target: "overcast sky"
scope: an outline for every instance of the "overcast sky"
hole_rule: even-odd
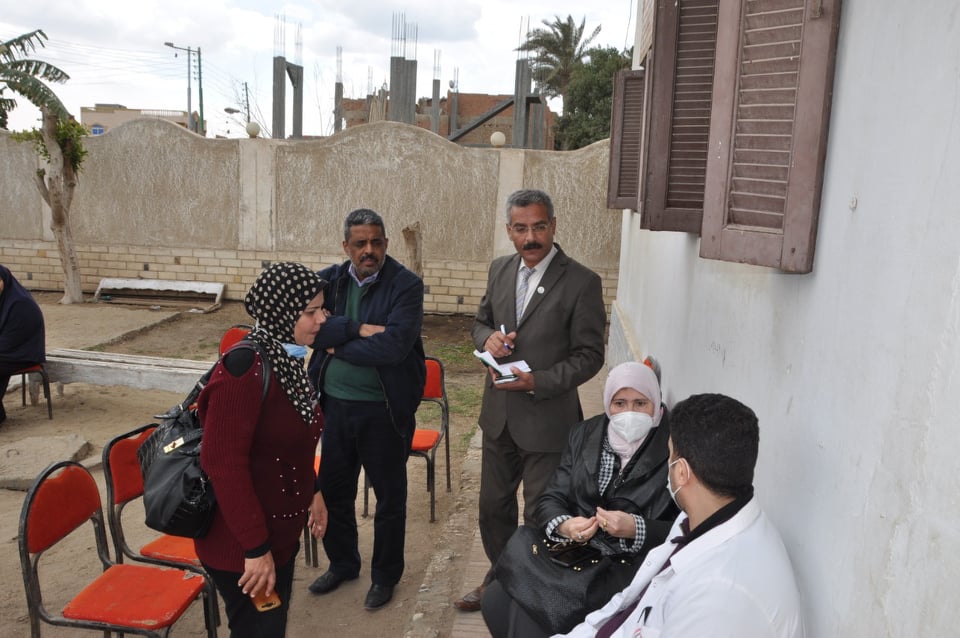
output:
[[[297,32],[303,44],[299,62],[304,68],[304,134],[331,134],[337,47],[342,47],[342,76],[345,97],[362,97],[389,80],[389,58],[395,53],[418,61],[418,98],[431,96],[435,56],[438,52],[442,96],[456,75],[461,93],[512,94],[517,47],[525,31],[542,26],[542,20],[572,15],[577,23],[586,18],[586,35],[598,25],[603,27],[594,44],[622,49],[633,44],[635,0],[603,0],[591,3],[571,0],[407,0],[304,1],[290,4],[271,0],[74,0],[10,0],[0,15],[0,41],[40,28],[50,37],[46,47],[36,52],[36,57],[54,63],[72,77],[66,84],[52,86],[72,114],[79,117],[80,107],[103,103],[121,104],[129,108],[187,110],[187,54],[164,46],[164,42],[201,50],[204,109],[209,135],[241,136],[244,81],[249,89],[252,112],[259,106],[263,122],[271,123],[272,58],[284,53],[289,61],[297,62]],[[10,114],[10,130],[36,127],[40,113],[19,97],[18,108]],[[393,38],[395,16],[402,15],[408,28],[405,48]],[[199,90],[195,68],[191,80],[192,109],[199,112]],[[290,101],[293,93],[288,83],[286,133],[291,133]],[[242,110],[236,117],[224,113],[225,106]]]

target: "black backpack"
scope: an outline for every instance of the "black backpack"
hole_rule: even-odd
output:
[[[199,464],[202,436],[202,425],[197,413],[196,402],[216,366],[215,363],[198,381],[184,400],[163,414],[155,416],[161,420],[152,434],[140,446],[138,454],[144,486],[143,499],[147,526],[165,534],[194,538],[204,537],[211,524],[216,504],[216,498],[209,480]],[[235,344],[220,359],[236,349],[249,349],[261,354],[263,387],[261,400],[265,399],[269,389],[270,369],[268,360],[256,342],[245,338]]]

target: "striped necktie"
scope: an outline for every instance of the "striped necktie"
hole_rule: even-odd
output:
[[[535,268],[530,268],[522,266],[519,273],[518,284],[516,295],[516,316],[518,324],[523,315],[528,287],[528,282],[531,275],[535,272]]]

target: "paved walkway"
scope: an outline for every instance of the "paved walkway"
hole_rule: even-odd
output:
[[[482,581],[489,567],[489,563],[483,549],[479,529],[476,529],[469,551],[467,567],[464,571],[460,589],[453,592],[451,602],[474,587]],[[608,370],[604,367],[595,377],[580,387],[579,391],[584,413],[588,418],[603,411],[602,393]],[[489,634],[480,612],[457,612],[450,635],[459,638],[489,638]],[[463,471],[479,472],[479,465],[472,465],[465,463]],[[473,445],[479,445],[479,430]],[[520,498],[520,507],[522,512],[523,502]],[[475,483],[479,486],[479,475]]]

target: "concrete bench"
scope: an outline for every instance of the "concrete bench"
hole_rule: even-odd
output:
[[[77,382],[99,385],[119,385],[148,390],[162,390],[186,394],[193,386],[199,377],[210,368],[214,362],[109,353],[70,349],[56,349],[48,352],[45,367],[52,382],[56,383],[58,396],[63,396],[62,384]]]
[[[167,300],[179,300],[181,304],[188,299],[208,299],[213,296],[213,304],[199,311],[206,313],[215,310],[221,306],[225,286],[221,283],[154,279],[110,278],[104,278],[100,282],[94,296],[95,301],[116,300],[122,296],[125,301],[161,305]]]

